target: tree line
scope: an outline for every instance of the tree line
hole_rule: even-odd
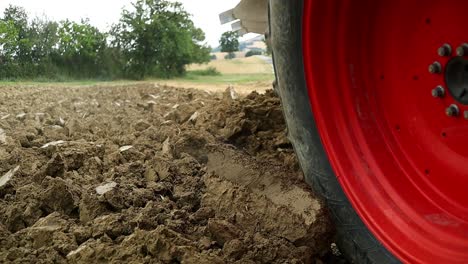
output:
[[[5,9],[3,15],[0,19],[0,80],[37,79],[41,78],[58,80],[63,79],[117,79],[121,78],[142,79],[149,77],[166,78],[183,75],[185,71],[185,66],[192,63],[203,63],[209,61],[210,47],[203,43],[205,39],[204,31],[194,26],[189,13],[185,11],[181,3],[164,0],[136,0],[130,9],[123,9],[119,22],[113,25],[108,32],[103,32],[91,24],[88,19],[83,19],[79,22],[66,20],[57,22],[43,17],[29,18],[24,8],[11,5]]]

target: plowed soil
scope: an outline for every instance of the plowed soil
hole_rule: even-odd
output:
[[[15,263],[330,263],[338,260],[330,254],[333,234],[325,210],[303,181],[301,172],[288,139],[279,100],[272,92],[240,96],[230,88],[223,94],[144,83],[130,86],[46,87],[3,87],[0,91],[0,263]]]

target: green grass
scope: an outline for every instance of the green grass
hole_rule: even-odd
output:
[[[211,72],[189,71],[185,76],[173,79],[151,79],[145,80],[151,82],[166,81],[170,80],[174,81],[178,81],[186,83],[207,84],[243,84],[262,81],[271,81],[275,78],[273,74],[220,74]],[[30,81],[0,81],[0,86],[74,86],[115,85],[123,85],[139,83],[139,81],[123,80],[112,81],[92,80],[86,80],[54,81],[45,80],[41,81],[34,80]]]
[[[195,76],[219,76],[222,74],[214,67],[208,67],[208,68],[201,70],[193,70],[189,72],[190,75]]]
[[[15,86],[19,85],[22,86],[82,86],[105,85],[107,84],[112,85],[116,85],[121,84],[123,85],[128,84],[135,83],[135,81],[124,80],[112,81],[90,80],[81,80],[59,81],[52,81],[48,80],[42,81],[33,80],[29,81],[28,80],[14,81],[4,81],[0,80],[0,86]]]
[[[188,72],[185,77],[174,79],[181,81],[197,83],[218,84],[240,84],[253,82],[264,81],[273,81],[275,75],[271,74],[225,74],[214,76],[202,76]]]

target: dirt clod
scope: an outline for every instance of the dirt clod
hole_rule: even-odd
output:
[[[333,236],[325,209],[304,183],[292,147],[287,138],[279,100],[274,93],[239,95],[232,86],[223,93],[212,93],[143,83],[138,85],[102,87],[4,87],[8,100],[1,99],[0,113],[13,113],[0,118],[0,179],[0,263],[298,263],[320,263],[330,251]]]

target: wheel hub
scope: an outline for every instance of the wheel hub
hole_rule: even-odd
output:
[[[468,105],[468,61],[462,57],[455,57],[450,60],[447,65],[445,73],[445,79],[447,86],[449,92],[454,99],[460,103],[464,105]]]
[[[341,186],[361,218],[373,233],[393,254],[406,263],[468,263],[468,197],[465,192],[468,181],[468,62],[468,47],[464,25],[468,2],[452,0],[446,1],[361,0],[356,3],[349,1],[326,1],[308,0],[305,7],[303,47],[305,71],[313,113],[322,141]],[[329,112],[329,108],[342,110]]]

